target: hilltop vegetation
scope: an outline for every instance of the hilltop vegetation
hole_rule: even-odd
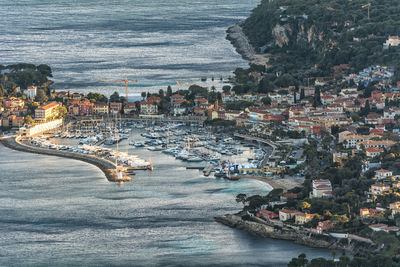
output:
[[[399,47],[392,47],[383,50],[383,44],[390,35],[400,35],[400,2],[393,0],[373,0],[369,1],[355,0],[334,0],[330,1],[312,0],[262,0],[261,4],[253,10],[251,15],[242,25],[244,31],[253,46],[261,53],[270,53],[272,57],[269,65],[273,67],[270,71],[280,71],[291,74],[298,78],[306,76],[329,75],[333,66],[341,64],[349,64],[356,71],[374,64],[388,65],[396,67],[400,66]],[[368,7],[361,7],[370,2],[370,20],[368,16]],[[396,79],[399,80],[400,76],[397,72]]]
[[[46,64],[42,64],[35,66],[34,64],[22,63],[15,64],[6,66],[0,65],[0,97],[7,95],[12,96],[17,96],[17,86],[22,90],[26,89],[29,86],[34,85],[40,87],[47,88],[49,84],[48,77],[52,77],[52,71],[50,67]]]

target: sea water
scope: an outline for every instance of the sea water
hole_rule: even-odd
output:
[[[96,91],[109,95],[116,91],[125,94],[124,83],[100,82],[99,79],[120,79],[126,76],[131,79],[138,79],[139,83],[131,82],[129,95],[133,97],[143,91],[157,92],[161,88],[165,90],[169,84],[174,90],[178,89],[176,81],[184,83],[194,83],[210,87],[215,86],[219,89],[224,85],[220,79],[226,81],[237,67],[244,67],[248,65],[225,38],[228,27],[246,18],[260,0],[201,0],[197,1],[185,0],[89,0],[82,1],[70,0],[0,0],[0,64],[4,65],[24,62],[50,65],[53,70],[54,89],[85,93]],[[206,84],[199,81],[204,75],[208,78]]]
[[[214,221],[215,216],[238,212],[242,206],[235,201],[235,196],[239,193],[254,194],[266,194],[271,189],[266,184],[251,180],[230,181],[203,176],[199,170],[186,170],[181,161],[160,152],[151,152],[144,149],[130,149],[129,153],[134,153],[142,158],[151,157],[155,171],[138,171],[133,181],[122,185],[108,182],[104,175],[98,168],[83,162],[62,158],[13,151],[0,146],[0,266],[39,265],[59,266],[72,265],[87,266],[94,265],[177,266],[207,265],[246,266],[252,265],[283,266],[292,258],[303,252],[310,257],[330,256],[328,251],[303,247],[290,242],[256,237],[242,231],[228,227]],[[121,149],[125,149],[122,142]]]

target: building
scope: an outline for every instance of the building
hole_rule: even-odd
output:
[[[93,113],[96,114],[108,114],[109,110],[108,104],[102,103],[95,103],[93,107]]]
[[[378,156],[385,151],[384,150],[383,148],[370,147],[366,149],[365,149],[367,157],[374,157]]]
[[[22,99],[14,97],[10,97],[3,100],[4,111],[9,111],[22,110],[24,107],[25,102]]]
[[[348,157],[348,153],[343,152],[339,152],[337,153],[333,153],[333,162],[335,163],[339,163],[337,164],[341,165],[343,164],[343,160],[346,160]]]
[[[122,108],[122,103],[116,102],[110,102],[109,105],[109,112],[112,114],[119,114],[121,112]]]
[[[362,217],[372,217],[377,215],[381,213],[383,211],[376,209],[371,208],[369,209],[360,209],[359,216]]]
[[[58,115],[58,107],[62,106],[59,104],[61,103],[53,102],[36,108],[35,113],[35,119],[39,121],[45,121],[54,117]]]
[[[324,220],[326,221],[318,222],[318,224],[315,230],[316,233],[321,234],[325,231],[329,230],[329,229],[333,228],[334,224],[329,220]]]
[[[147,98],[146,101],[156,103],[154,104],[159,104],[161,102],[161,98],[157,96],[151,96]]]
[[[377,148],[383,148],[387,150],[396,143],[397,142],[395,142],[391,140],[366,140],[356,144],[357,149],[361,149],[362,145],[363,146],[366,148],[374,147]]]
[[[124,108],[124,112],[125,114],[129,114],[136,113],[137,112],[137,108],[136,103],[128,103],[126,104],[125,104]]]
[[[89,116],[94,114],[94,104],[89,101],[90,100],[81,101],[77,100],[73,100],[71,104],[68,108],[69,115],[70,114],[71,114],[75,116]]]
[[[301,225],[311,221],[314,217],[318,216],[318,214],[299,213],[295,215],[295,223],[297,224],[301,224]]]
[[[182,115],[186,112],[186,108],[185,104],[186,100],[182,99],[180,99],[173,102],[172,112],[174,116],[181,115]]]
[[[399,36],[389,36],[385,43],[383,44],[383,48],[386,49],[388,49],[390,46],[395,47],[399,46],[400,43]]]
[[[9,115],[8,117],[4,117],[0,118],[0,126],[7,127],[20,127],[24,125],[24,117],[19,117],[15,115]]]
[[[380,180],[385,178],[393,176],[392,171],[383,169],[378,169],[380,170],[375,171],[375,178],[378,180]]]
[[[283,201],[287,201],[289,199],[297,199],[297,197],[298,197],[296,193],[284,193],[280,196],[280,200]]]
[[[297,210],[292,210],[283,209],[279,210],[279,217],[280,221],[285,221],[289,220],[293,218],[295,218],[296,213],[297,214],[300,214],[301,212]]]
[[[271,211],[265,210],[266,209],[262,209],[258,212],[257,212],[256,216],[262,218],[267,219],[265,220],[275,219],[279,218],[279,215]]]
[[[78,93],[73,93],[71,96],[72,99],[75,100],[81,100],[83,96],[82,94]]]
[[[389,204],[389,209],[391,209],[391,210],[400,208],[400,201],[397,201]]]
[[[331,197],[332,197],[332,186],[330,181],[328,180],[313,180],[312,184],[313,188],[312,194],[312,198]]]
[[[36,97],[37,91],[37,86],[29,86],[25,92],[27,96],[28,99],[32,99]]]
[[[177,94],[175,94],[171,96],[170,99],[171,103],[170,101],[171,106],[173,106],[175,102],[176,101],[180,100],[184,100],[185,99],[184,96]]]
[[[158,112],[158,106],[153,102],[146,101],[142,101],[141,103],[140,101],[140,114],[147,115],[156,115]]]
[[[374,195],[379,195],[385,192],[390,190],[390,186],[382,183],[377,183],[372,185],[371,184],[369,192]]]
[[[389,226],[385,224],[376,224],[367,226],[375,232],[381,231],[390,232],[398,232],[400,229],[399,227],[395,226]]]
[[[358,146],[356,145],[367,140],[369,140],[374,137],[377,137],[373,135],[365,135],[353,134],[349,134],[347,135],[342,137],[343,143],[346,148],[354,148]]]
[[[204,98],[198,98],[200,99],[195,99],[194,102],[196,107],[200,107],[201,105],[208,104],[208,100]]]

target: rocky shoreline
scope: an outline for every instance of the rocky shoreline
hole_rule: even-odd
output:
[[[54,150],[47,149],[30,146],[21,142],[19,138],[8,137],[0,139],[0,142],[6,147],[14,150],[31,153],[47,155],[55,156],[73,159],[83,161],[93,165],[97,167],[102,170],[109,182],[133,181],[132,178],[128,176],[124,176],[122,180],[118,179],[115,164],[105,159],[99,158],[94,156],[76,153]]]
[[[236,50],[243,58],[251,61],[254,60],[255,51],[251,44],[250,43],[247,37],[244,33],[240,24],[235,24],[227,29],[227,38],[235,48]]]
[[[250,43],[241,26],[239,23],[232,26],[227,29],[227,34],[226,39],[229,40],[236,50],[244,59],[248,60],[251,64],[264,65],[268,62],[269,58],[261,54],[257,54],[254,48]]]
[[[362,255],[366,253],[371,249],[370,247],[355,241],[347,242],[349,241],[340,242],[340,240],[325,236],[317,236],[303,233],[303,232],[290,229],[286,229],[283,227],[269,225],[266,223],[244,220],[240,216],[228,214],[223,216],[215,217],[215,221],[219,222],[230,227],[245,231],[254,235],[268,238],[284,240],[293,241],[297,244],[315,248],[321,248],[345,251],[353,255]],[[254,218],[256,221],[258,218]]]

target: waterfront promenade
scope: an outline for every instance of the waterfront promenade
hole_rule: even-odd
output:
[[[27,139],[19,136],[17,137],[5,137],[0,139],[0,141],[4,146],[14,150],[26,152],[31,153],[48,155],[61,157],[74,159],[78,160],[83,161],[96,166],[103,171],[107,179],[111,182],[132,181],[132,178],[124,174],[122,179],[118,179],[118,177],[115,164],[109,160],[90,155],[71,152],[62,151],[54,150],[43,148],[35,147],[27,144]]]

